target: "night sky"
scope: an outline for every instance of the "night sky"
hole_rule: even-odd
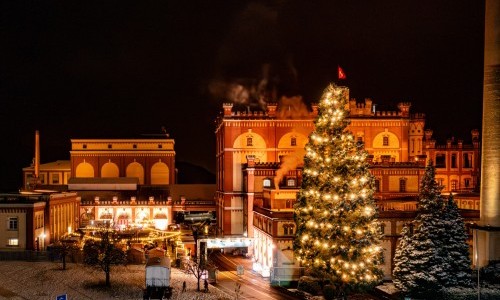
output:
[[[327,84],[337,80],[337,65],[342,66],[348,78],[341,83],[349,86],[351,96],[361,100],[368,96],[382,109],[395,109],[395,104],[402,101],[412,102],[412,111],[427,114],[427,127],[432,128],[439,143],[452,136],[470,141],[470,129],[481,129],[484,24],[484,4],[480,1],[285,1],[48,1],[1,1],[0,6],[0,133],[1,142],[0,190],[15,190],[22,184],[21,168],[30,165],[33,155],[35,129],[41,130],[41,163],[69,158],[70,138],[135,138],[144,133],[159,133],[163,125],[176,143],[177,161],[191,163],[215,172],[215,146],[214,121],[227,97],[225,91],[233,82],[249,87],[264,81],[277,90],[279,95],[302,95],[306,103],[316,102]]]

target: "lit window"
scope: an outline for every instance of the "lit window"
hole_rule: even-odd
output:
[[[297,184],[295,184],[295,181],[296,183],[295,178],[288,178],[287,181],[287,186],[289,187],[293,187]]]
[[[291,137],[291,146],[296,146],[297,145],[296,141],[296,137]]]
[[[399,185],[399,192],[406,192],[406,179],[402,178],[401,180],[400,178]]]
[[[263,186],[266,187],[271,187],[271,180],[268,178],[267,178],[263,180]]]
[[[383,139],[383,146],[389,146],[389,138],[388,136],[384,136]]]
[[[8,241],[8,246],[19,246],[19,240],[16,238],[9,238]]]
[[[247,137],[247,146],[253,146],[253,141],[252,137]]]
[[[16,217],[12,218],[8,218],[8,230],[18,230],[18,218]]]
[[[456,190],[457,189],[457,185],[458,181],[456,180],[452,180],[451,183],[451,188],[452,190]]]

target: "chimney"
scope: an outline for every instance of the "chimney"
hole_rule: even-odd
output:
[[[34,175],[37,180],[39,177],[40,158],[40,149],[39,132],[40,131],[36,130],[35,135],[35,156],[34,171]]]

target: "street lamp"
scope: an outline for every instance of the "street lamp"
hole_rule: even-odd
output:
[[[45,244],[45,240],[46,234],[43,232],[39,237],[37,243],[38,241],[37,249],[38,247],[38,251],[39,250],[43,249]]]

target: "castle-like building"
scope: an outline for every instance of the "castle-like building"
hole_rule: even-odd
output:
[[[223,112],[216,121],[217,169],[216,179],[217,223],[227,235],[254,237],[253,248],[250,252],[254,260],[254,270],[275,280],[284,280],[288,277],[298,275],[292,268],[299,267],[294,260],[292,247],[295,234],[295,226],[293,218],[293,206],[301,185],[304,148],[314,127],[314,119],[317,115],[317,106],[313,104],[310,112],[298,98],[284,99],[278,104],[269,102],[264,110],[251,111],[247,109],[240,109],[232,104],[223,104]],[[389,278],[392,268],[392,259],[400,232],[404,223],[414,219],[420,183],[427,163],[432,160],[436,167],[436,179],[444,188],[442,193],[453,193],[458,204],[467,220],[476,220],[479,216],[479,197],[477,190],[479,183],[480,151],[478,130],[472,130],[472,144],[466,144],[461,140],[449,140],[446,145],[439,145],[432,138],[432,130],[425,130],[425,115],[420,113],[410,114],[411,103],[398,103],[398,111],[376,111],[372,99],[365,99],[362,104],[351,98],[349,102],[350,122],[348,128],[369,153],[370,169],[375,178],[375,197],[384,234],[385,263],[384,272]]]

